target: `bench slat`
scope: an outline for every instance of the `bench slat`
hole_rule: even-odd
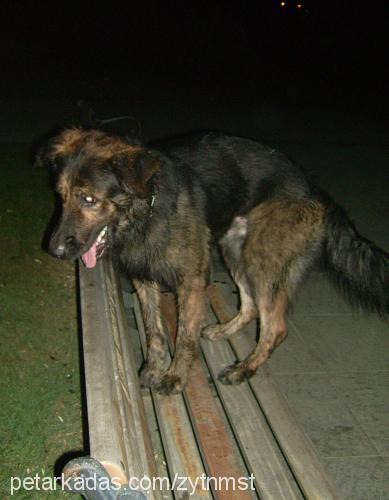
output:
[[[184,400],[182,394],[167,397],[159,395],[156,391],[151,391],[166,458],[171,480],[173,481],[175,475],[196,481],[201,475],[206,474],[202,462]],[[146,351],[146,337],[139,302],[134,293],[134,311],[141,340],[143,350]],[[195,494],[190,497],[196,499],[212,499],[211,492],[197,488]]]
[[[122,484],[126,484],[130,477],[142,477],[146,475],[152,477],[155,473],[155,463],[147,428],[147,423],[133,358],[128,339],[125,314],[123,310],[121,293],[116,274],[109,261],[100,261],[94,269],[87,270],[80,264],[79,269],[80,293],[83,334],[83,343],[87,404],[90,447],[90,455],[102,463],[111,476],[120,477]],[[161,498],[159,492],[152,492],[148,498]]]
[[[251,473],[253,473],[257,490],[261,499],[274,500],[272,499],[283,500],[302,499],[303,497],[275,440],[252,392],[248,384],[244,383],[237,386],[227,386],[219,382],[217,378],[220,371],[226,366],[234,363],[237,359],[227,341],[211,342],[207,340],[201,340],[201,346],[220,398],[240,446],[241,452]]]
[[[249,380],[249,384],[257,399],[297,480],[305,496],[311,500],[335,500],[340,498],[311,441],[298,424],[284,396],[272,378],[270,367],[266,364],[258,369],[258,374]],[[232,318],[237,312],[230,286],[222,284],[209,287],[209,294],[212,306],[220,322],[225,322]],[[243,360],[253,348],[255,343],[247,328],[230,337],[229,341],[239,360]]]
[[[220,409],[217,405],[206,375],[206,370],[200,358],[196,358],[193,363],[188,381],[184,391],[185,400],[200,451],[206,467],[208,477],[215,478],[228,478],[230,484],[238,485],[239,478],[248,477],[248,472],[242,462],[238,449],[225,420],[220,413]],[[165,319],[172,339],[176,337],[177,319],[174,294],[161,294],[161,311]],[[246,491],[235,488],[235,491],[221,480],[214,494],[220,500],[257,498],[255,492]],[[214,482],[210,481],[211,487]]]

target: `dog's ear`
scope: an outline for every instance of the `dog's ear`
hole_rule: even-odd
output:
[[[134,168],[136,176],[137,181],[141,189],[147,189],[150,182],[153,177],[160,169],[161,163],[161,159],[157,155],[157,154],[151,151],[144,151],[135,157],[134,164]]]
[[[35,155],[34,164],[38,167],[49,167],[54,169],[55,171],[59,169],[63,159],[67,156],[75,152],[82,138],[83,130],[76,128],[71,128],[63,131],[57,135],[51,138],[40,147]]]
[[[118,203],[122,205],[127,195],[134,195],[143,198],[147,198],[152,195],[153,187],[153,181],[155,174],[160,170],[161,161],[157,154],[151,151],[143,150],[133,155],[123,154],[115,158],[112,163],[112,169],[118,181],[122,191],[116,198],[122,200]]]

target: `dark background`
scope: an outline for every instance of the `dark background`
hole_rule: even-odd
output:
[[[89,99],[101,115],[135,114],[143,123],[146,136],[165,135],[179,129],[223,127],[233,132],[254,135],[258,132],[274,134],[285,124],[285,116],[304,110],[333,110],[348,117],[348,124],[357,119],[376,122],[384,128],[388,106],[388,8],[376,2],[286,0],[284,8],[277,0],[247,1],[160,2],[145,0],[123,4],[113,2],[50,2],[45,5],[27,1],[3,3],[0,48],[2,67],[0,83],[1,140],[32,140],[54,126],[71,122],[77,114],[77,99]]]

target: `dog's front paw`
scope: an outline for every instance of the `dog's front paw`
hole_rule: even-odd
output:
[[[205,338],[212,341],[218,340],[226,337],[225,336],[225,335],[222,325],[217,324],[215,325],[210,325],[204,328],[202,331],[201,335]]]
[[[158,384],[157,383],[156,389],[159,394],[166,395],[176,394],[181,393],[184,387],[185,382],[182,378],[177,375],[166,373],[162,378]]]
[[[141,369],[139,374],[139,378],[140,384],[142,388],[148,388],[156,386],[160,381],[162,377],[162,374],[160,370],[154,367],[147,364],[144,364]]]
[[[238,364],[228,366],[219,373],[218,378],[219,381],[226,385],[235,385],[239,384],[248,379],[254,375],[256,371],[250,368],[244,363],[236,363]]]

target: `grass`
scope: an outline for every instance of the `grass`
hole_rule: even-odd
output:
[[[53,476],[56,461],[66,452],[82,449],[82,423],[80,389],[77,314],[74,265],[54,260],[41,249],[42,237],[53,210],[54,198],[47,179],[48,175],[45,170],[32,167],[28,160],[27,149],[22,146],[1,146],[0,221],[1,232],[0,243],[0,336],[1,340],[0,367],[0,498],[10,498],[10,476]],[[54,492],[20,491],[12,498],[75,498],[60,491]]]

